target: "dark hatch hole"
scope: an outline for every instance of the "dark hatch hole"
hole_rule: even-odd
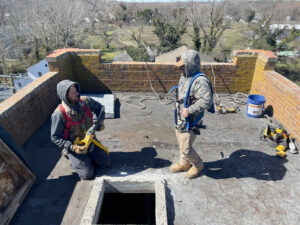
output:
[[[148,224],[155,225],[155,193],[105,193],[100,213],[98,224]]]

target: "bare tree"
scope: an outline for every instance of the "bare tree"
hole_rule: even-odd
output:
[[[245,3],[242,3],[242,5],[240,0],[226,0],[224,1],[225,11],[226,15],[231,17],[234,22],[238,23],[243,17],[243,13],[245,5]]]
[[[0,33],[0,72],[1,74],[4,73],[4,75],[7,71],[6,56],[8,49],[9,51],[10,46],[7,46],[6,38],[5,37],[1,31]],[[0,30],[2,31],[2,29],[0,26]]]
[[[31,64],[41,59],[45,53],[48,54],[54,49],[67,47],[76,45],[75,38],[81,30],[82,18],[82,9],[79,5],[79,1],[63,0],[50,0],[46,1],[40,0],[17,0],[10,2],[9,13],[10,13],[8,24],[9,29],[13,32],[13,48],[19,51],[23,61]]]
[[[86,7],[88,8],[87,12],[88,18],[87,16],[89,24],[90,22],[89,32],[93,34],[95,31],[95,24],[97,21],[98,16],[99,12],[99,8],[101,4],[99,0],[84,0],[85,4],[86,2],[88,6]]]
[[[191,12],[190,16],[193,23],[194,31],[200,29],[202,33],[202,37],[200,37],[201,41],[201,51],[205,53],[211,52],[213,48],[215,48],[220,38],[225,30],[229,28],[232,22],[232,19],[227,17],[225,13],[225,9],[224,6],[225,2],[216,3],[214,1],[209,4],[204,5],[192,4]],[[195,40],[199,40],[196,38],[195,36]]]
[[[273,17],[273,21],[274,20],[277,22],[285,22],[296,21],[300,19],[300,3],[298,2],[278,2],[273,8],[273,14],[272,12]],[[290,21],[286,21],[288,17]]]
[[[185,14],[185,8],[181,7],[182,8],[174,9],[172,12],[172,19],[169,19],[169,17],[161,14],[159,11],[156,11],[155,14],[153,21],[153,28],[154,26],[153,32],[159,39],[160,43],[159,48],[161,52],[165,52],[176,48],[179,44],[183,35],[186,33],[188,20]]]
[[[48,32],[49,37],[52,43],[54,48],[65,47],[75,45],[71,43],[71,39],[74,39],[74,37],[80,30],[80,26],[82,22],[83,10],[79,8],[76,1],[68,0],[52,0],[47,2],[47,6],[43,9],[44,19],[43,24]]]
[[[7,45],[7,41],[5,35],[5,30],[6,20],[5,16],[7,8],[5,2],[2,0],[0,2],[0,73],[6,73],[6,62],[5,57],[6,59],[6,54],[8,46]]]

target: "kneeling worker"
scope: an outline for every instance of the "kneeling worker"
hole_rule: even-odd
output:
[[[200,133],[199,127],[203,116],[206,109],[212,109],[213,104],[213,100],[211,84],[208,78],[200,72],[200,58],[199,53],[193,50],[188,50],[178,57],[177,60],[176,66],[180,68],[181,72],[181,77],[178,86],[176,87],[177,91],[175,92],[176,104],[175,110],[176,136],[180,150],[180,162],[171,165],[170,171],[174,173],[185,171],[187,171],[187,177],[191,179],[197,177],[203,168],[203,163],[197,152],[193,149],[192,145],[195,139],[196,135]]]
[[[104,114],[103,112],[104,106],[89,97],[80,97],[80,87],[78,83],[68,80],[63,80],[57,84],[57,93],[62,102],[53,113],[51,117],[51,139],[59,148],[63,148],[63,153],[69,160],[71,166],[82,180],[89,179],[93,176],[95,168],[106,168],[110,163],[109,153],[100,148],[92,142],[87,149],[84,145],[74,144],[75,139],[79,136],[79,139],[84,139],[88,129],[94,125],[92,111],[96,114],[97,118],[100,117],[95,123],[100,123],[95,127],[99,127],[99,131],[104,129]]]

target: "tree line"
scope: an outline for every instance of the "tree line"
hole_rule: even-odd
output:
[[[193,42],[193,48],[207,54],[211,53],[217,46],[221,37],[225,31],[238,22],[250,23],[259,15],[249,39],[249,47],[275,50],[288,48],[286,44],[299,36],[299,31],[295,30],[278,47],[276,40],[282,34],[283,30],[270,31],[269,26],[272,21],[284,21],[288,15],[291,21],[299,21],[299,3],[295,2],[283,4],[279,2],[256,2],[232,0],[226,0],[219,2],[212,1],[204,3],[197,2],[157,3],[124,3],[108,0],[80,0],[76,1],[68,0],[0,0],[0,73],[8,73],[10,69],[6,60],[12,58],[17,58],[30,64],[40,60],[52,51],[59,48],[73,47],[80,48],[93,47],[82,44],[88,36],[97,36],[104,44],[106,50],[113,52],[112,41],[121,38],[118,30],[126,28],[128,36],[135,42],[137,47],[131,46],[126,47],[135,60],[149,61],[149,48],[158,54],[171,50],[180,45],[183,35],[190,35]],[[154,35],[158,38],[159,42],[155,44],[143,40],[142,35],[145,26],[151,26]]]

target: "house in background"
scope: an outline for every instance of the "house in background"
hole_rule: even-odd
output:
[[[28,84],[34,80],[34,79],[31,78],[31,77],[24,75],[20,74],[22,75],[17,76],[13,76],[14,87],[16,91],[19,91],[20,90]]]
[[[12,74],[8,75],[0,75],[0,101],[2,101],[13,95],[16,92],[20,90],[27,85],[33,81],[33,79],[32,79],[25,74],[13,75],[15,74]]]
[[[126,50],[125,52],[124,50],[124,52],[119,54],[115,56],[114,55],[113,62],[132,62],[133,60],[129,55]]]
[[[34,80],[40,77],[44,74],[48,72],[49,72],[48,63],[45,59],[44,59],[28,68],[27,70],[27,74],[11,75],[0,75],[0,85],[1,83],[0,90],[0,101],[2,101],[6,99],[12,95],[16,92],[17,92],[30,83]]]
[[[157,63],[161,63],[176,62],[176,57],[180,55],[182,53],[186,51],[192,49],[184,45],[176,49],[166,53],[158,56],[155,58],[155,62]],[[199,52],[200,56],[201,62],[215,62],[215,60],[210,56],[200,53]]]
[[[5,100],[14,94],[13,91],[13,89],[12,88],[5,85],[0,84],[0,102],[4,101]]]
[[[39,62],[33,65],[27,69],[28,74],[28,78],[29,77],[33,80],[34,80],[40,77],[44,74],[48,72],[49,72],[48,63],[45,59],[44,59]]]

